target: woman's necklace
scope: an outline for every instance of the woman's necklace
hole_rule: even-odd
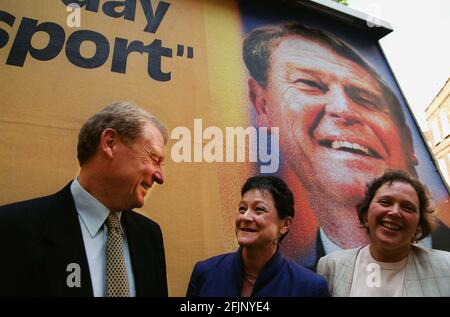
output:
[[[257,275],[256,274],[252,274],[248,272],[244,269],[244,280],[246,280],[249,284],[253,286],[255,284],[257,277]]]

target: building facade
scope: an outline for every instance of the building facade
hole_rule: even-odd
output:
[[[450,186],[450,77],[443,87],[431,103],[425,110],[427,122],[429,128],[429,132],[425,134],[433,154],[439,166],[440,170],[448,185]]]

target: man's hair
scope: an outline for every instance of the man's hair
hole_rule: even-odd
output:
[[[243,45],[243,58],[246,66],[250,74],[258,83],[262,88],[267,88],[268,78],[272,53],[279,45],[284,38],[290,36],[298,36],[316,42],[325,46],[333,51],[340,56],[352,61],[364,68],[378,83],[389,108],[399,126],[400,133],[402,134],[403,144],[410,144],[411,157],[414,152],[413,141],[410,129],[406,124],[404,115],[399,102],[395,95],[388,85],[364,58],[345,42],[321,30],[307,27],[297,22],[288,22],[278,25],[268,25],[254,29],[246,35]],[[408,161],[408,168],[410,173],[417,176],[414,166],[414,162]]]
[[[94,115],[85,122],[79,133],[77,151],[78,160],[81,167],[85,163],[95,154],[100,141],[100,137],[103,131],[108,128],[114,129],[125,143],[129,145],[134,143],[141,135],[143,126],[147,123],[154,125],[161,133],[166,145],[168,141],[168,133],[166,127],[154,116],[130,102],[124,101],[117,101],[112,103],[102,110]]]
[[[285,182],[281,179],[275,176],[255,176],[247,179],[241,190],[241,196],[244,196],[245,193],[251,190],[257,189],[260,190],[264,190],[270,193],[274,201],[276,210],[279,218],[284,219],[287,217],[294,217],[295,213],[294,204],[294,197],[291,191]],[[283,240],[287,233],[287,232],[280,237],[279,242]]]
[[[415,240],[418,241],[424,238],[431,233],[434,228],[435,224],[432,217],[432,213],[434,212],[434,203],[426,186],[420,182],[417,178],[413,177],[404,171],[398,170],[392,170],[388,169],[381,177],[377,178],[367,185],[365,196],[361,202],[357,206],[357,211],[359,220],[362,226],[369,230],[365,225],[365,219],[369,209],[369,207],[377,192],[384,184],[391,184],[394,182],[399,182],[411,185],[415,190],[417,194],[419,202],[419,222],[416,234],[415,235]]]

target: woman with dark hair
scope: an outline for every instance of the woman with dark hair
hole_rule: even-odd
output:
[[[363,247],[331,253],[319,260],[317,271],[328,279],[331,295],[337,296],[450,296],[450,252],[420,247],[414,243],[430,234],[434,225],[432,218],[433,209],[430,196],[426,187],[417,179],[402,171],[396,170],[387,170],[381,177],[377,178],[368,185],[364,199],[357,207],[358,216],[361,224],[368,232],[371,243]]]
[[[239,204],[236,220],[236,235],[240,247],[236,252],[219,255],[197,263],[192,273],[187,292],[187,297],[202,296],[252,297],[295,296],[304,297],[329,296],[328,288],[324,278],[284,258],[279,251],[279,245],[288,232],[294,216],[294,200],[292,192],[280,178],[272,176],[256,176],[248,179],[242,188],[241,193],[242,198]]]

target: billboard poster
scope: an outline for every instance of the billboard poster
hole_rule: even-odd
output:
[[[298,217],[283,246],[286,254],[308,267],[314,268],[317,260],[323,255],[342,248],[346,249],[366,244],[367,240],[365,229],[360,227],[355,207],[364,195],[365,184],[388,168],[405,170],[417,177],[428,185],[438,205],[437,212],[445,218],[449,211],[448,193],[437,173],[417,126],[413,119],[378,43],[367,34],[305,12],[280,9],[268,10],[249,1],[241,1],[240,11],[244,33],[247,39],[243,46],[243,56],[249,72],[248,92],[254,123],[260,122],[280,127],[280,168],[278,173],[289,182],[291,189],[296,190],[297,205],[296,209]],[[436,235],[422,242],[426,245],[449,250],[448,227],[444,224]]]
[[[334,250],[366,244],[368,238],[358,225],[355,207],[362,196],[367,183],[388,168],[404,169],[415,175],[428,186],[436,202],[439,225],[437,233],[421,242],[430,247],[450,250],[449,230],[450,212],[449,193],[441,178],[377,40],[368,33],[317,14],[269,1],[168,0],[164,1],[50,0],[2,0],[0,4],[0,131],[0,205],[54,193],[71,181],[79,171],[76,152],[78,131],[85,120],[113,101],[124,100],[134,102],[156,116],[168,127],[170,139],[166,149],[166,183],[152,189],[141,212],[160,224],[164,237],[170,296],[184,296],[194,263],[205,258],[237,249],[234,221],[240,199],[240,188],[249,176],[261,174],[278,175],[287,182],[295,197],[296,214],[290,231],[282,245],[283,255],[313,269],[319,257]]]

